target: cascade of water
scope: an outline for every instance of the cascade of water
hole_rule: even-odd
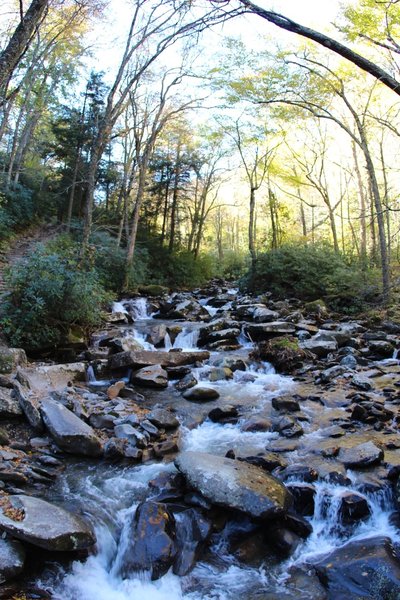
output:
[[[173,345],[169,334],[168,331],[165,335],[164,342],[165,350],[168,351],[173,348]]]
[[[129,301],[129,305],[132,316],[134,320],[144,320],[150,317],[148,310],[148,306],[147,299],[142,297],[143,298],[139,298]]]
[[[112,312],[115,313],[122,313],[127,314],[128,312],[124,305],[123,306],[122,302],[113,302],[112,308]]]
[[[185,328],[178,335],[175,340],[173,346],[174,350],[175,349],[179,348],[183,350],[192,350],[197,349],[197,345],[199,337],[199,329]]]
[[[86,381],[89,382],[94,382],[96,381],[96,377],[94,369],[92,365],[89,365],[86,372]]]

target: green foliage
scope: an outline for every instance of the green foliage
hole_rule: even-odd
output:
[[[303,300],[310,301],[323,298],[331,308],[338,310],[361,310],[365,302],[376,299],[377,289],[374,285],[374,274],[362,272],[357,264],[348,265],[343,256],[337,253],[329,246],[322,244],[315,245],[295,244],[286,244],[280,248],[260,255],[256,265],[255,271],[249,271],[242,281],[242,286],[257,292],[270,291],[279,298],[296,297]]]
[[[23,346],[27,351],[56,346],[61,343],[71,325],[78,325],[88,330],[100,324],[102,306],[112,298],[101,286],[96,271],[81,271],[72,251],[63,256],[41,246],[22,263],[15,267],[8,275],[9,286],[12,291],[2,310],[1,321],[4,331],[14,346]]]
[[[0,181],[0,241],[5,240],[12,236],[13,229],[17,229],[29,225],[34,219],[35,211],[33,199],[33,192],[24,186],[19,184],[15,185],[11,188],[7,187],[4,181]]]
[[[242,252],[226,251],[221,262],[219,263],[217,272],[218,276],[225,278],[229,280],[236,280],[244,275],[249,266],[249,259],[248,255]]]

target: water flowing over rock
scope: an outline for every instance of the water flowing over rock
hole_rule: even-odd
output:
[[[384,456],[383,450],[379,448],[372,442],[366,442],[366,443],[355,446],[354,447],[340,450],[339,457],[340,461],[348,468],[365,468],[380,463]]]
[[[80,419],[73,413],[61,404],[49,398],[47,398],[41,401],[41,413],[46,427],[58,445],[67,452],[74,454],[79,454],[87,456],[100,456],[102,453],[102,445],[94,430]]]
[[[220,395],[218,391],[212,388],[203,387],[199,386],[197,387],[193,387],[184,392],[183,397],[187,400],[194,402],[206,402],[218,399]]]
[[[270,518],[289,509],[293,499],[283,484],[257,467],[246,463],[205,453],[193,452],[185,452],[176,457],[175,464],[191,486],[214,504],[241,511],[255,518]]]
[[[150,365],[152,366],[145,367],[133,372],[131,378],[132,383],[148,387],[159,388],[166,388],[168,385],[168,375],[166,371],[159,365]]]
[[[80,518],[61,508],[38,498],[22,495],[8,496],[10,508],[2,506],[0,510],[0,527],[15,537],[46,550],[61,552],[74,551],[91,547],[95,542],[95,537],[88,525]],[[20,520],[16,520],[15,513]]]

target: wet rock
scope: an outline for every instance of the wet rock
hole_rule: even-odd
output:
[[[377,537],[347,543],[344,547],[339,548],[317,563],[313,565],[321,581],[328,591],[328,598],[334,600],[352,600],[396,597],[400,590],[400,560],[389,538]]]
[[[253,465],[204,453],[190,452],[184,452],[175,459],[175,463],[179,471],[183,473],[191,487],[198,491],[212,503],[241,511],[253,517],[265,518],[287,510],[292,503],[292,499],[285,486],[276,479]]]
[[[297,400],[289,396],[281,396],[272,399],[272,404],[273,408],[279,411],[290,412],[295,412],[300,410],[300,406]]]
[[[131,576],[140,571],[150,571],[152,580],[158,579],[167,572],[174,562],[176,554],[174,542],[176,527],[174,517],[165,504],[151,501],[146,501],[139,505],[131,522],[128,546],[120,560],[120,575],[125,578]]]
[[[140,422],[140,428],[148,432],[152,438],[154,438],[159,437],[160,433],[158,427],[154,425],[151,421],[145,419]]]
[[[15,381],[14,386],[14,390],[20,406],[28,421],[33,428],[38,432],[43,432],[44,426],[40,410],[38,397],[28,389],[23,387],[18,381]]]
[[[0,419],[14,418],[22,415],[23,413],[15,393],[14,391],[8,388],[0,387]]]
[[[328,383],[334,379],[345,374],[349,370],[345,366],[341,365],[336,365],[320,372],[318,379],[320,383]]]
[[[208,417],[211,421],[216,422],[222,422],[227,420],[232,423],[232,419],[237,420],[238,414],[237,407],[229,405],[224,406],[213,409],[208,413]]]
[[[187,375],[191,374],[191,367],[187,366],[180,366],[178,367],[166,367],[165,371],[167,371],[169,379],[181,379],[183,378]]]
[[[190,352],[183,352],[144,351],[140,352],[124,352],[116,354],[109,358],[109,369],[133,368],[137,369],[154,365],[159,365],[164,368],[171,367],[179,367],[185,365],[193,364],[199,361],[207,360],[210,355],[208,351]]]
[[[268,431],[272,431],[272,424],[271,420],[261,416],[254,415],[242,423],[241,428],[242,432],[253,432]]]
[[[154,347],[158,348],[164,346],[165,341],[165,337],[167,333],[167,327],[163,324],[157,324],[152,327],[148,333],[146,339],[147,342],[151,343]]]
[[[252,315],[254,322],[259,323],[265,323],[277,321],[279,318],[279,313],[261,305],[262,306],[255,306]]]
[[[287,462],[283,458],[278,455],[271,452],[263,452],[265,453],[260,453],[254,456],[229,456],[229,458],[235,458],[240,461],[243,461],[256,466],[268,472],[272,472],[274,469],[279,468],[283,469],[287,466]]]
[[[153,445],[153,449],[155,456],[160,458],[169,454],[175,454],[180,451],[177,442],[173,440],[167,440]]]
[[[287,467],[284,471],[279,474],[279,478],[283,481],[293,480],[310,483],[315,482],[318,478],[318,471],[313,468],[306,465],[298,464],[292,464]]]
[[[367,518],[370,516],[371,512],[366,498],[357,493],[345,492],[341,497],[339,513],[342,521],[346,524],[351,524]]]
[[[192,373],[187,374],[182,380],[175,384],[175,388],[179,391],[185,391],[193,387],[199,383]]]
[[[166,388],[168,385],[168,376],[166,371],[159,365],[150,365],[152,366],[145,367],[133,372],[131,378],[132,383],[143,386],[147,387],[158,388]]]
[[[233,373],[230,368],[226,367],[221,367],[219,368],[212,368],[209,374],[209,379],[212,383],[213,382],[224,380],[228,380],[233,378]]]
[[[128,314],[124,312],[117,311],[109,314],[106,317],[107,322],[113,324],[128,324],[129,322]]]
[[[266,361],[271,363],[277,371],[284,373],[290,373],[302,366],[303,362],[307,359],[312,358],[312,355],[307,352],[299,346],[299,342],[297,338],[290,335],[278,336],[266,341],[261,341],[250,354],[250,358],[259,361]]]
[[[369,350],[375,355],[381,358],[392,358],[395,348],[392,343],[386,340],[371,340],[369,343]]]
[[[69,410],[60,403],[48,398],[42,400],[40,409],[44,423],[49,432],[59,446],[67,452],[74,454],[96,457],[102,455],[102,446],[100,441],[91,427],[85,423]]]
[[[60,507],[40,499],[23,495],[6,496],[6,500],[0,507],[0,527],[18,539],[47,550],[60,552],[65,551],[73,551],[91,547],[95,542],[95,536],[89,527],[83,520]]]
[[[148,420],[158,427],[166,429],[174,429],[178,427],[180,423],[174,414],[170,410],[158,407],[155,407],[147,416]]]
[[[275,322],[259,324],[250,324],[246,325],[244,329],[246,334],[254,341],[267,340],[273,337],[280,336],[284,334],[291,334],[295,333],[295,327],[293,324],[283,321],[275,321]]]
[[[355,356],[351,354],[349,354],[345,356],[340,360],[340,364],[348,369],[356,369],[358,362]]]
[[[274,422],[273,426],[273,430],[278,432],[285,437],[290,438],[295,437],[299,437],[303,435],[304,431],[300,424],[292,417],[288,416],[285,416],[280,419]]]
[[[138,446],[144,448],[147,444],[145,438],[133,427],[129,424],[119,424],[121,425],[116,425],[114,429],[115,437],[119,439],[127,439],[129,443],[134,446],[138,445]]]
[[[25,556],[25,551],[22,545],[18,541],[5,538],[7,539],[0,538],[0,584],[20,574],[24,568]]]
[[[314,486],[310,484],[304,483],[288,483],[287,488],[293,496],[294,502],[294,509],[299,515],[306,516],[311,516],[314,514],[315,506],[315,502],[316,490]]]
[[[228,368],[233,372],[238,371],[246,371],[247,367],[246,362],[239,358],[227,357],[219,358],[213,361],[213,365],[217,367]]]
[[[219,343],[227,341],[231,342],[236,341],[240,334],[240,329],[236,328],[230,328],[211,332],[205,337],[203,333],[199,340],[199,344],[200,346],[208,344],[212,345],[218,342]]]
[[[197,386],[199,387],[194,387],[186,391],[183,395],[184,399],[194,402],[206,402],[218,399],[220,395],[218,391],[212,388]]]
[[[193,568],[200,555],[205,543],[211,535],[212,527],[211,522],[203,516],[201,512],[192,508],[181,512],[175,516],[176,522],[176,537],[175,544],[177,551],[176,557],[173,568],[174,575],[182,576],[187,575]]]
[[[365,377],[360,376],[358,375],[354,375],[351,382],[352,386],[358,389],[363,391],[367,391],[371,390],[373,386],[372,385],[370,381]]]
[[[301,542],[301,538],[295,533],[280,523],[278,524],[269,525],[266,536],[267,542],[271,545],[275,552],[283,558],[287,558],[292,555]]]
[[[384,454],[383,450],[379,448],[372,442],[368,442],[346,449],[342,448],[339,453],[339,460],[348,468],[355,468],[353,469],[363,468],[379,464],[383,460]]]

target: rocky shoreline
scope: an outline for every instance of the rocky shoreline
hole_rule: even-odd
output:
[[[389,498],[393,529],[400,525],[398,506],[400,463],[399,416],[400,390],[400,365],[396,355],[400,345],[400,324],[384,321],[372,326],[367,321],[329,315],[322,303],[277,302],[266,296],[255,298],[240,295],[224,285],[214,285],[207,289],[152,298],[147,302],[154,317],[147,325],[143,342],[131,333],[138,319],[136,300],[126,300],[109,317],[109,325],[69,364],[27,364],[23,351],[1,350],[0,405],[0,528],[3,532],[0,598],[12,597],[21,587],[26,555],[43,551],[44,562],[49,560],[49,553],[71,553],[71,558],[96,551],[94,531],[85,514],[74,514],[47,500],[48,492],[74,458],[120,466],[175,461],[175,470],[150,481],[148,497],[139,504],[130,521],[131,538],[119,560],[118,576],[129,577],[140,571],[149,571],[153,580],[163,576],[168,570],[185,577],[201,557],[207,556],[211,543],[222,536],[231,554],[244,564],[278,563],[294,555],[312,532],[310,521],[324,492],[326,507],[332,494],[323,484],[337,486],[337,528],[344,536],[371,517],[371,494]],[[394,541],[386,536],[369,537],[364,540],[345,543],[319,561],[290,568],[287,574],[286,589],[278,598],[374,598],[374,577],[379,577],[382,594],[400,594],[400,561]],[[248,452],[232,444],[222,457],[206,451],[182,451],[182,430],[197,428],[207,420],[224,427],[236,426],[244,434],[271,433],[270,441],[262,451]],[[223,385],[231,383],[244,390],[265,366],[265,360],[273,364],[278,372],[290,376],[294,391],[264,389],[265,401],[258,403],[242,394],[227,394]],[[174,346],[185,328],[180,323],[195,323],[196,348],[180,350]],[[27,599],[52,597],[46,589],[33,591],[32,583],[24,588]],[[262,591],[262,600],[277,598],[274,592]]]

